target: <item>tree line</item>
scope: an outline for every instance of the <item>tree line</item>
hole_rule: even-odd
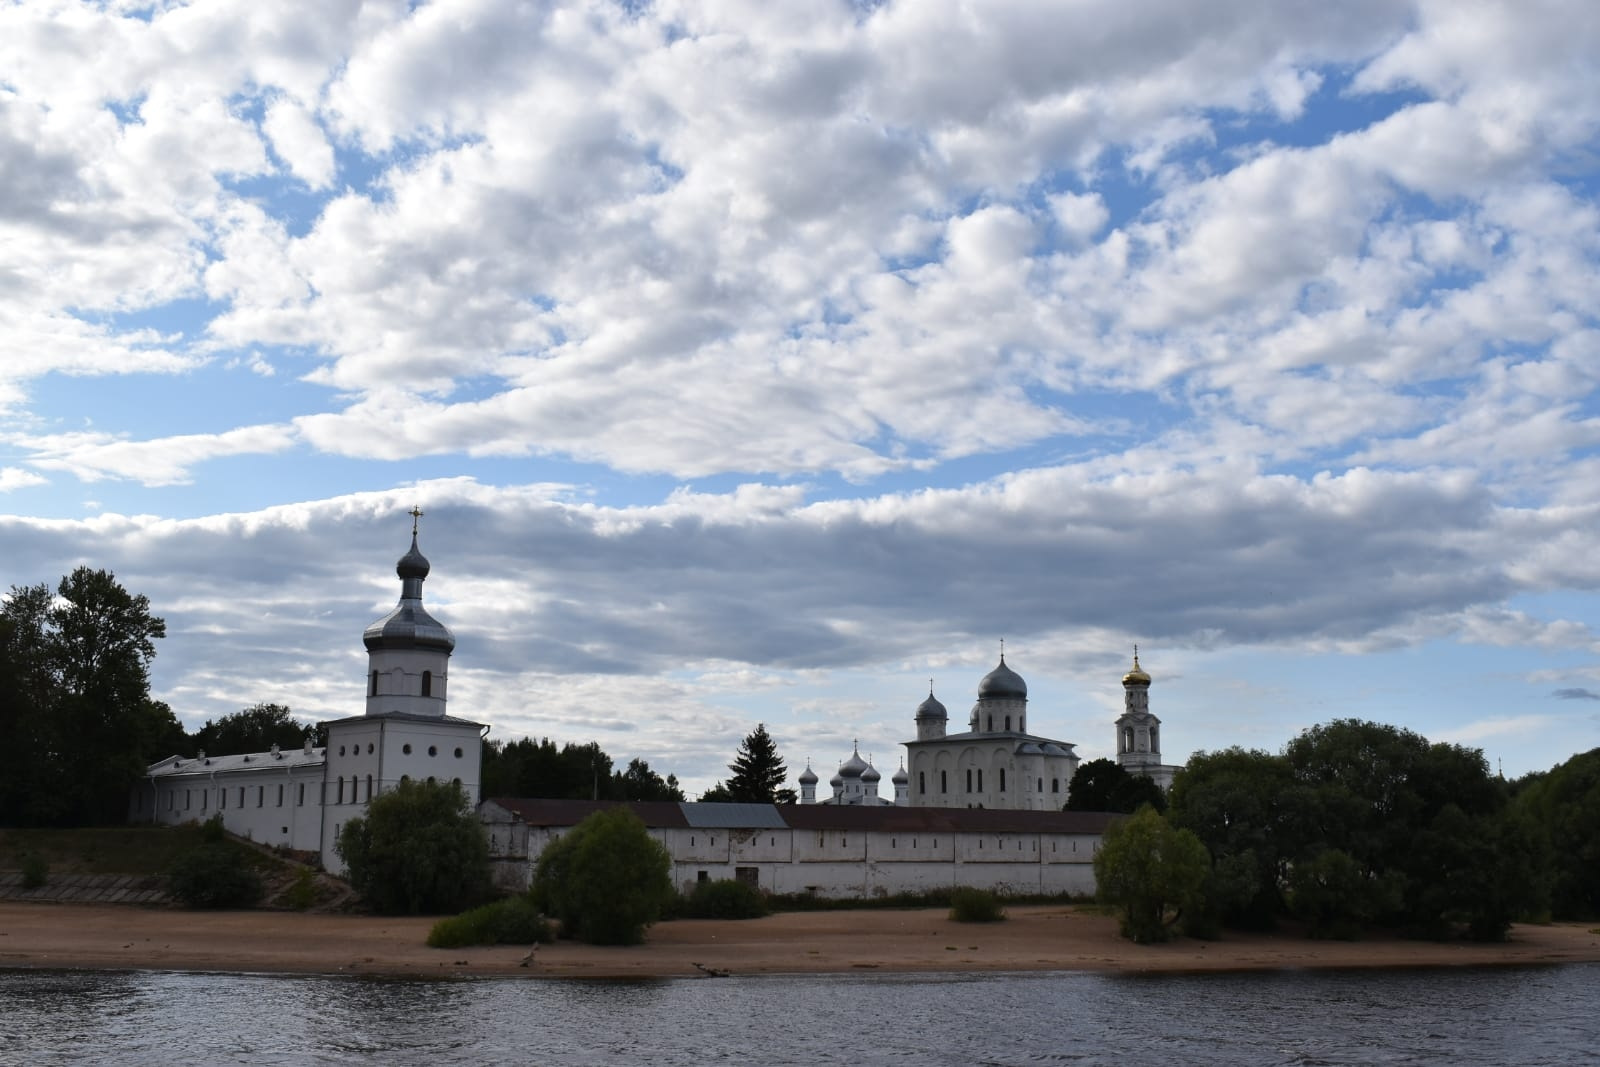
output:
[[[1277,754],[1239,748],[1197,753],[1175,776],[1165,816],[1147,807],[1109,831],[1095,862],[1100,891],[1119,903],[1125,933],[1136,940],[1160,940],[1176,929],[1206,937],[1222,928],[1265,929],[1288,917],[1303,922],[1310,936],[1348,938],[1374,926],[1421,937],[1503,938],[1514,920],[1600,916],[1600,749],[1574,757],[1551,771],[1508,782],[1492,774],[1480,750],[1428,740],[1400,727],[1342,719],[1304,731]]]

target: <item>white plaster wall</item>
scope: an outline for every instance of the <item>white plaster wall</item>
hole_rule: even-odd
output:
[[[700,879],[733,879],[740,867],[756,867],[761,889],[777,893],[811,893],[833,898],[854,898],[967,886],[1013,893],[1094,893],[1092,861],[1099,838],[1091,834],[981,834],[969,832],[928,834],[767,829],[759,830],[694,828],[650,831],[672,856],[672,880],[681,892],[689,892]],[[525,889],[542,849],[562,835],[563,829],[525,828],[526,853],[507,857],[497,874],[502,884]],[[494,833],[508,842],[517,840],[517,832],[499,823]]]
[[[320,850],[320,801],[321,765],[301,765],[291,768],[271,768],[215,774],[177,775],[140,783],[133,819],[167,825],[202,822],[220,813],[227,831],[260,843],[311,852]],[[149,808],[153,791],[155,810]],[[245,791],[241,806],[240,791]]]
[[[347,720],[329,725],[321,843],[322,863],[329,872],[343,873],[344,866],[336,851],[337,834],[347,821],[362,814],[371,797],[394,787],[404,778],[448,782],[459,779],[470,806],[476,808],[480,799],[481,735],[477,726],[444,722],[422,722],[372,717]],[[345,784],[341,803],[339,785],[341,777]]]
[[[391,711],[440,716],[446,714],[448,655],[442,651],[408,650],[380,650],[369,653],[368,663],[366,712],[370,714]],[[422,696],[422,675],[424,671],[431,672],[429,696]],[[376,694],[372,693],[371,674],[374,670],[378,673]]]

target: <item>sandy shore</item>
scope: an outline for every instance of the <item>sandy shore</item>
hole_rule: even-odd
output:
[[[1117,937],[1114,919],[1064,906],[1014,906],[1003,923],[980,925],[952,923],[943,910],[789,913],[751,921],[681,920],[654,926],[641,947],[603,948],[564,943],[539,947],[525,967],[526,946],[436,950],[423,943],[433,919],[257,912],[189,912],[128,907],[0,902],[0,968],[129,969],[362,974],[398,976],[653,977],[698,976],[697,964],[738,974],[1060,970],[1143,972],[1381,966],[1447,966],[1600,961],[1600,936],[1587,925],[1517,926],[1508,943],[1488,945],[1399,941],[1319,942],[1294,937],[1233,934],[1212,943],[1184,939],[1161,946],[1136,946]]]

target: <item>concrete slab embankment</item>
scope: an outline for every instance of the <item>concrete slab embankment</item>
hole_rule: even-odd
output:
[[[0,899],[42,902],[157,905],[170,903],[163,878],[155,876],[66,874],[50,876],[44,885],[32,888],[25,888],[23,874],[19,871],[0,870]]]

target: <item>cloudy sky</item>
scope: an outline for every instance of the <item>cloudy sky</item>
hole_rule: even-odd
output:
[[[393,604],[413,506],[420,505],[430,607],[457,632],[451,710],[493,724],[493,737],[594,741],[703,789],[762,720],[797,774],[808,758],[826,779],[855,739],[888,777],[931,680],[958,728],[1001,644],[1030,685],[1033,728],[1109,756],[1123,673],[1138,642],[1169,759],[1235,744],[1275,750],[1306,725],[1353,715],[1480,747],[1511,776],[1600,745],[1600,9],[1590,0],[1008,2],[335,0],[306,4],[22,1],[0,9],[0,588],[55,580],[80,562],[110,569],[168,620],[152,683],[188,726],[266,700],[318,719],[362,710],[362,628]]]

